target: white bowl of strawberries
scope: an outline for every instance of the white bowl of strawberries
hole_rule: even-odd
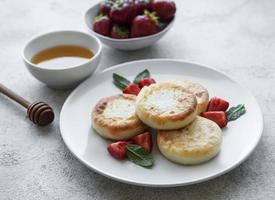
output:
[[[176,8],[175,2],[172,0],[104,0],[88,10],[85,15],[85,21],[88,28],[89,32],[95,35],[105,44],[111,47],[122,50],[136,50],[150,46],[160,39],[172,26],[175,18]]]

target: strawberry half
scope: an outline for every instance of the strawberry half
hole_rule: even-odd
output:
[[[229,102],[228,102],[225,100],[221,98],[215,97],[211,98],[211,99],[208,104],[207,111],[225,111],[227,110],[229,106]]]
[[[152,142],[152,135],[148,132],[144,132],[146,133],[140,134],[138,135],[133,138],[132,139],[133,143],[139,145],[143,147],[149,152],[153,151],[152,150],[153,143]]]
[[[148,86],[157,82],[152,78],[145,78],[141,80],[138,82],[140,88],[143,88],[144,86]]]
[[[123,93],[128,94],[138,95],[140,91],[140,89],[136,84],[132,83],[130,84],[125,88],[123,89]]]
[[[227,120],[226,113],[223,111],[210,111],[206,112],[203,112],[202,111],[201,116],[213,121],[217,124],[222,128],[226,126],[227,124]]]
[[[113,38],[120,39],[124,39],[129,37],[129,29],[123,26],[115,25],[112,28],[111,33],[111,37]]]
[[[114,158],[119,159],[121,160],[126,158],[126,146],[130,143],[126,141],[117,141],[119,142],[109,144],[107,147],[108,152],[109,152]]]
[[[172,20],[175,14],[176,10],[176,6],[174,1],[172,0],[153,0],[152,6],[152,10],[156,12],[158,17],[160,18],[160,21],[164,22],[168,22]]]
[[[111,25],[111,21],[109,17],[107,16],[105,16],[101,14],[97,16],[96,16],[94,20],[93,26],[93,30],[98,33],[102,35],[108,36],[110,33]]]

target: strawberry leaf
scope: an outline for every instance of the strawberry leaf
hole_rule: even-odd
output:
[[[159,18],[156,13],[157,12],[151,12],[147,10],[144,10],[144,14],[148,16],[152,21],[152,23],[153,21],[158,28],[160,24]]]
[[[98,15],[94,17],[94,22],[104,17],[105,17],[105,15],[101,13],[99,14]]]
[[[122,37],[122,38],[126,38],[129,37],[129,29],[127,27],[115,25],[116,27],[116,29],[118,33],[118,35]]]
[[[128,144],[126,147],[126,151],[128,159],[132,162],[138,165],[143,167],[150,168],[153,166],[153,159],[151,154],[142,147],[138,145],[132,144]]]
[[[235,107],[231,107],[226,113],[227,119],[229,121],[233,121],[237,119],[244,114],[245,114],[246,110],[244,104],[240,104]]]
[[[143,79],[146,78],[150,78],[150,74],[149,70],[145,69],[145,70],[139,73],[135,78],[133,82],[138,85],[138,82]]]
[[[120,74],[113,73],[113,82],[116,86],[122,90],[126,88],[131,82],[122,76],[118,75]]]

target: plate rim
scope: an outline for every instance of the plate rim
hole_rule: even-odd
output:
[[[215,178],[225,174],[234,169],[244,162],[254,151],[258,145],[261,140],[263,133],[263,128],[264,123],[263,114],[262,110],[257,100],[250,90],[243,86],[237,81],[233,78],[229,77],[228,75],[216,68],[208,66],[195,62],[183,59],[156,58],[151,59],[147,59],[135,60],[121,63],[113,65],[95,73],[76,87],[67,97],[63,104],[60,112],[59,121],[59,128],[62,140],[67,148],[73,155],[74,157],[88,168],[101,175],[111,179],[117,181],[124,183],[138,186],[155,187],[174,187],[190,185],[199,183],[207,181]],[[250,152],[237,162],[235,164],[231,165],[224,170],[223,171],[205,176],[197,180],[181,183],[163,184],[159,184],[143,183],[123,178],[117,176],[113,176],[109,173],[104,172],[99,169],[89,165],[90,164],[81,157],[77,156],[75,152],[70,148],[65,139],[63,135],[62,130],[63,124],[61,119],[64,114],[64,110],[69,98],[71,98],[77,90],[85,84],[91,79],[95,76],[97,76],[120,67],[125,67],[125,65],[143,62],[149,62],[155,61],[158,62],[164,61],[173,62],[195,65],[215,71],[221,74],[229,79],[238,85],[242,89],[246,91],[254,100],[259,110],[260,114],[260,133],[258,136],[257,141],[254,145],[250,150]]]

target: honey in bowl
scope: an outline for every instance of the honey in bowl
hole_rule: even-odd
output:
[[[90,49],[79,46],[69,45],[64,45],[60,46],[57,46],[43,50],[32,57],[31,62],[45,68],[61,68],[75,66],[87,61],[94,56],[94,54]]]

